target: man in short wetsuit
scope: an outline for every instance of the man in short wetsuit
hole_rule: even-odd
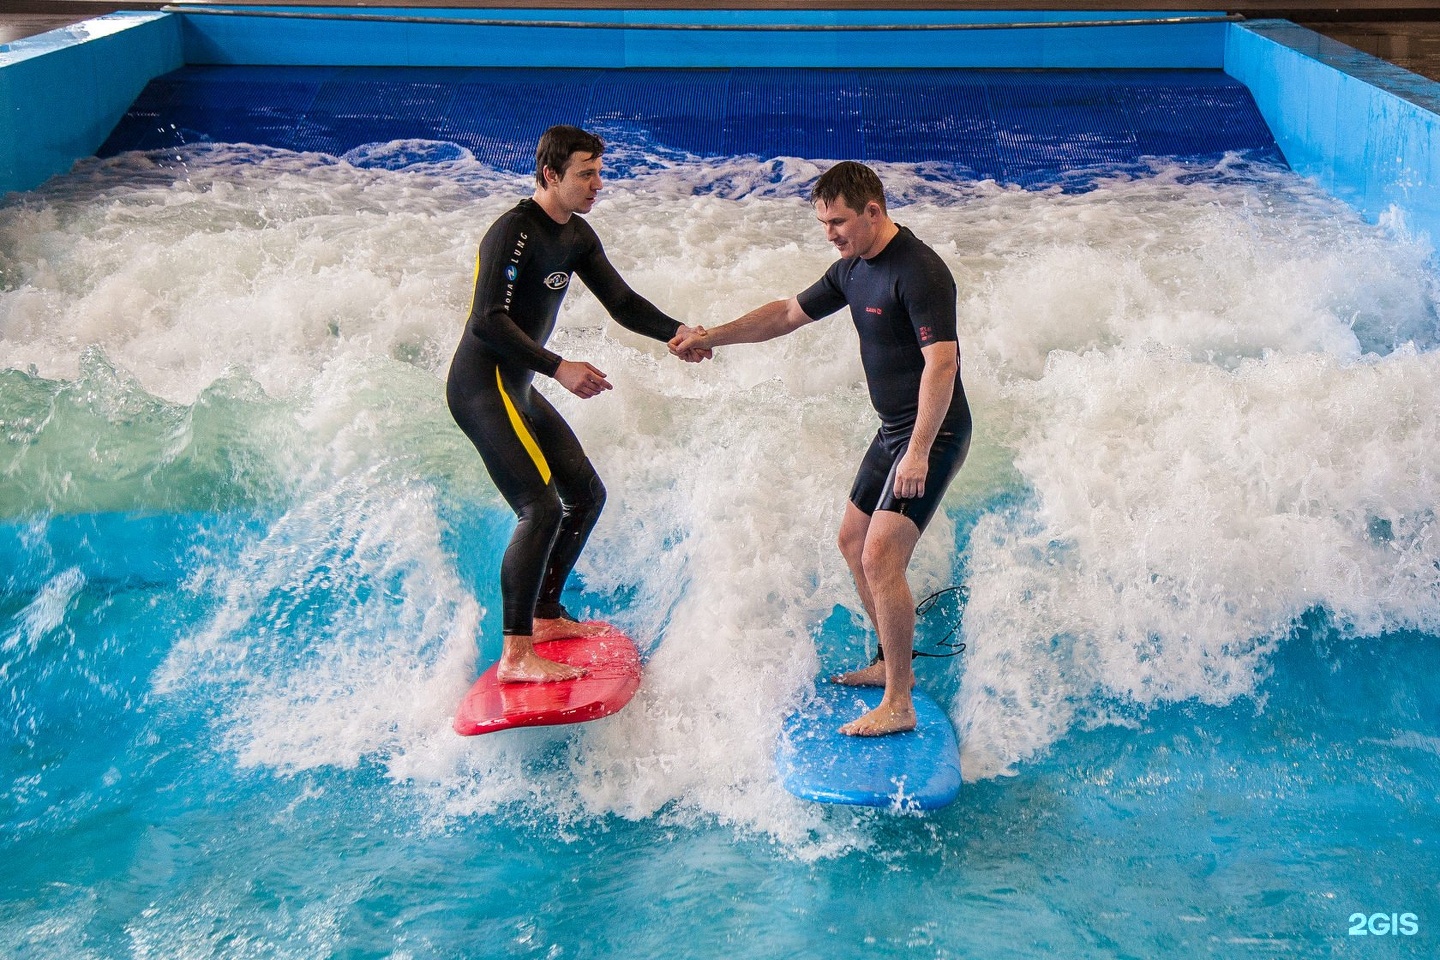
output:
[[[593,229],[577,215],[590,212],[601,186],[601,139],[576,127],[556,126],[543,133],[537,148],[536,191],[494,222],[480,244],[471,312],[448,374],[447,402],[455,420],[477,448],[494,483],[519,518],[500,567],[504,643],[498,671],[502,682],[539,682],[572,679],[584,671],[537,656],[535,641],[583,635],[598,628],[576,622],[560,603],[561,592],[603,508],[605,489],[572,430],[531,382],[536,372],[551,377],[576,396],[587,399],[613,387],[603,372],[587,362],[565,359],[545,348],[573,273],[578,275],[618,323],[662,342],[690,331],[630,289],[609,262]]]
[[[819,281],[793,299],[774,301],[712,331],[701,327],[671,339],[671,350],[683,359],[698,362],[715,346],[765,341],[789,333],[848,304],[857,329],[869,394],[882,423],[860,466],[841,523],[838,540],[865,609],[880,638],[881,654],[870,666],[832,679],[845,684],[885,686],[883,700],[874,710],[840,728],[845,734],[875,736],[913,729],[916,721],[912,697],[914,602],[905,574],[918,539],[968,452],[972,420],[959,374],[955,281],[941,258],[907,229],[894,223],[887,214],[882,184],[873,169],[846,160],[821,175],[810,196],[820,222],[841,256]]]

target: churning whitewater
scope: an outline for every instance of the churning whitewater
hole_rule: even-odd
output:
[[[788,838],[805,838],[821,820],[776,785],[770,756],[780,721],[822,667],[867,658],[872,641],[854,630],[838,651],[818,631],[839,604],[855,620],[859,606],[834,542],[844,496],[873,425],[851,321],[840,314],[772,344],[731,347],[697,368],[615,325],[579,286],[567,300],[552,350],[606,370],[617,389],[588,401],[545,389],[584,442],[611,495],[579,572],[588,614],[616,619],[650,652],[644,687],[621,715],[583,729],[464,741],[449,732],[450,714],[480,662],[498,653],[498,598],[489,593],[509,516],[443,403],[443,375],[468,308],[474,251],[487,224],[531,189],[528,179],[487,170],[453,147],[397,142],[340,159],[225,145],[96,161],[0,207],[0,414],[6,432],[6,516],[110,510],[194,512],[202,545],[182,582],[213,611],[169,650],[152,683],[152,697],[213,696],[217,736],[240,763],[287,772],[373,762],[459,816],[537,800],[554,816],[710,817]],[[1080,727],[1135,721],[1157,705],[1190,700],[1224,705],[1253,696],[1301,616],[1323,614],[1347,637],[1440,628],[1440,444],[1436,288],[1427,248],[1394,224],[1373,227],[1295,175],[1231,157],[1212,169],[1158,165],[1148,176],[1100,177],[1084,192],[1029,191],[952,179],[936,166],[882,165],[894,217],[941,253],[958,281],[962,373],[976,419],[975,447],[911,566],[916,596],[959,582],[969,587],[961,634],[968,652],[942,666],[969,780],[1004,776]],[[801,160],[703,162],[622,152],[590,221],[633,288],[685,323],[716,324],[811,284],[834,258],[804,197],[823,165]]]

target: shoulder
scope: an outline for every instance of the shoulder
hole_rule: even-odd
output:
[[[578,242],[599,248],[601,244],[598,235],[592,226],[579,214],[572,215],[568,224],[573,229],[572,237]]]
[[[928,244],[919,238],[906,227],[901,227],[896,239],[901,242],[901,247],[907,258],[911,258],[925,262],[945,263],[939,254]]]
[[[948,266],[943,259],[934,249],[914,235],[909,229],[902,227],[900,234],[895,238],[898,243],[896,263],[897,270],[903,275],[912,275],[931,280],[943,280],[953,284],[953,276]]]
[[[487,230],[485,237],[486,241],[495,240],[504,240],[523,232],[529,231],[533,216],[532,211],[527,207],[527,203],[533,207],[533,202],[527,200],[521,202],[498,217]]]

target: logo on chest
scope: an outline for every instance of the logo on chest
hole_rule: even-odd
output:
[[[866,313],[878,316],[883,315],[883,311],[882,308],[874,306],[868,306],[864,308]]]
[[[565,288],[568,284],[570,275],[566,272],[558,271],[550,274],[545,278],[544,283],[546,287],[552,290],[557,290]]]

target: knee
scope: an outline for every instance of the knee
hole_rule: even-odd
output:
[[[890,543],[880,538],[869,538],[863,544],[860,556],[860,566],[867,581],[872,584],[882,584],[904,574],[902,561],[898,553]]]
[[[591,468],[588,478],[581,479],[562,488],[560,496],[566,516],[573,518],[581,517],[594,519],[601,513],[607,498],[606,490],[599,476]]]
[[[573,491],[568,497],[562,499],[564,514],[571,528],[588,530],[596,523],[606,501],[606,491],[598,476],[593,476],[578,493]]]
[[[586,501],[587,511],[597,516],[602,510],[607,500],[607,492],[598,474],[592,474]]]
[[[518,509],[518,528],[523,530],[529,535],[553,535],[558,531],[564,515],[563,507],[554,489],[546,489],[544,492]]]

